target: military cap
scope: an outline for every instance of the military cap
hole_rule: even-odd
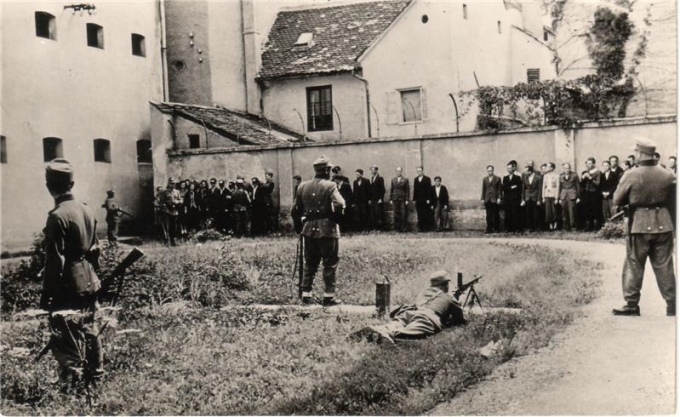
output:
[[[635,142],[633,149],[643,154],[649,155],[653,155],[656,151],[657,145],[653,140],[643,137],[638,137]]]
[[[73,169],[71,164],[66,160],[61,158],[57,158],[49,162],[46,166],[46,171],[45,176],[47,181],[52,182],[61,182],[70,183],[73,179]]]
[[[450,279],[446,277],[448,275],[447,271],[443,270],[439,270],[432,273],[429,278],[431,286],[439,286],[444,284],[450,282]]]
[[[108,190],[107,193],[107,195],[109,195],[113,196],[115,194],[114,190]]]
[[[317,159],[313,162],[313,166],[315,170],[319,171],[320,170],[324,170],[327,168],[332,167],[331,161],[325,156],[321,156],[321,157]]]

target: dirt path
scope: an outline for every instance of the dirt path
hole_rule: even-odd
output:
[[[653,273],[648,265],[642,292],[641,317],[613,317],[610,309],[623,305],[620,278],[625,249],[624,245],[570,241],[502,239],[502,241],[532,244],[583,253],[585,258],[604,263],[606,267],[600,277],[602,284],[600,297],[584,309],[584,314],[549,346],[533,354],[512,360],[496,369],[487,380],[432,410],[431,415],[606,415],[673,414],[675,410],[675,356],[676,324],[674,319],[665,316],[665,303],[659,293]]]

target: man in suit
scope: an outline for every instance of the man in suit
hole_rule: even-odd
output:
[[[599,230],[601,223],[602,208],[601,210],[602,197],[600,192],[601,172],[597,168],[595,158],[589,157],[586,162],[586,171],[583,172],[581,179],[581,196],[583,203],[583,211],[585,219],[585,231]]]
[[[384,222],[384,213],[383,202],[386,189],[383,177],[379,175],[379,167],[375,165],[370,167],[371,174],[370,183],[369,215],[370,221],[370,225],[373,230],[382,230]]]
[[[502,200],[504,205],[505,215],[505,228],[507,232],[522,232],[522,220],[520,216],[522,196],[522,178],[516,173],[517,161],[511,160],[507,165],[507,169],[508,175],[504,176],[501,184]]]
[[[250,231],[252,236],[266,235],[268,223],[268,218],[270,214],[270,201],[268,197],[269,189],[262,184],[257,177],[253,177],[251,183],[253,187],[251,213],[251,229]]]
[[[338,224],[342,233],[346,232],[350,229],[353,216],[352,203],[353,205],[352,191],[351,187],[348,182],[344,181],[345,177],[341,175],[334,175],[333,178],[333,182],[335,182],[340,193],[344,200],[345,200],[346,206],[345,210],[338,216],[339,220]]]
[[[371,192],[371,187],[369,181],[363,177],[364,171],[361,169],[357,169],[355,173],[356,178],[353,184],[352,200],[354,205],[354,211],[356,218],[356,231],[364,231],[369,229],[369,203]]]
[[[542,197],[542,176],[534,170],[534,161],[528,161],[526,165],[526,170],[522,177],[522,201],[521,205],[524,207],[525,213],[526,226],[532,231],[541,230],[540,218],[541,219],[540,213],[542,209],[541,205]]]
[[[673,264],[673,224],[668,210],[669,200],[676,185],[676,178],[673,173],[655,164],[653,156],[657,145],[649,139],[641,138],[636,140],[635,151],[639,167],[627,172],[622,178],[614,195],[614,205],[620,207],[629,205],[629,232],[626,255],[623,272],[623,294],[626,305],[621,308],[612,310],[614,315],[640,315],[640,310],[638,305],[646,261],[649,257],[662,296],[667,304],[666,312],[668,316],[675,316],[676,307],[675,302],[675,272]]]
[[[266,224],[265,231],[269,233],[277,231],[278,227],[278,211],[274,205],[274,190],[275,188],[274,173],[268,170],[265,173],[265,182],[260,184],[260,186],[265,193],[265,197],[267,208],[267,214],[264,220]]]
[[[568,163],[562,163],[562,173],[560,176],[560,191],[558,203],[562,206],[563,226],[564,230],[568,231],[576,227],[576,205],[580,203],[580,185],[578,175],[571,171],[571,165]]]
[[[619,178],[616,174],[612,172],[610,162],[606,160],[602,162],[601,180],[600,185],[600,191],[602,203],[602,214],[605,222],[612,216],[615,214],[613,204],[613,196],[618,184]]]
[[[619,165],[619,160],[618,156],[614,155],[611,155],[608,160],[610,165],[611,173],[615,175],[617,179],[615,180],[618,186],[618,182],[623,175],[624,171]]]
[[[446,229],[448,224],[448,217],[449,195],[446,187],[441,184],[441,177],[437,175],[434,179],[435,184],[433,185],[432,194],[434,198],[435,205],[434,206],[436,231],[442,231]]]
[[[486,213],[486,229],[485,233],[494,233],[500,231],[500,219],[499,206],[501,202],[501,178],[494,174],[494,165],[489,165],[486,167],[487,173],[482,182],[482,187],[481,202],[484,204]]]
[[[432,230],[433,216],[432,208],[434,205],[432,194],[432,188],[431,179],[424,175],[422,166],[416,167],[417,175],[414,179],[414,183],[413,200],[416,206],[418,222],[418,227],[420,232]]]
[[[395,230],[399,232],[407,232],[407,209],[410,197],[410,188],[408,179],[404,178],[402,175],[402,168],[400,167],[395,168],[396,177],[391,180],[390,195],[390,202],[393,207],[393,217]]]

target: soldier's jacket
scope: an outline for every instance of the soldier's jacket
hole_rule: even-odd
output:
[[[115,222],[119,220],[121,216],[118,206],[115,203],[114,198],[110,197],[105,200],[105,202],[102,206],[107,210],[106,219],[107,222]]]
[[[672,172],[657,165],[653,165],[653,161],[642,161],[636,169],[627,170],[622,177],[614,195],[614,205],[621,207],[629,203],[632,219],[630,234],[652,234],[665,233],[673,231],[673,227],[669,210],[671,191],[675,188],[676,178]]]
[[[245,190],[241,189],[237,189],[233,191],[231,199],[231,203],[233,206],[234,211],[242,212],[243,211],[247,211],[251,204],[250,196]]]
[[[41,306],[50,310],[69,308],[80,305],[73,288],[69,287],[68,283],[75,266],[81,264],[85,255],[96,242],[96,219],[91,209],[82,202],[75,201],[73,195],[69,194],[57,199],[55,208],[49,213],[45,230],[45,268],[43,274],[43,298],[41,302]],[[99,284],[96,274],[92,278]],[[93,292],[99,288],[92,288]],[[82,271],[78,269],[76,273]]]
[[[174,189],[164,191],[161,198],[161,208],[163,213],[175,216],[179,216],[179,206],[183,205],[183,200],[179,190],[172,188]]]
[[[346,204],[345,200],[341,196],[335,183],[325,179],[316,178],[302,183],[298,188],[294,206],[290,212],[295,220],[305,218],[301,234],[310,238],[321,238],[326,237],[339,238],[340,234],[339,228],[336,222],[332,218],[335,213],[341,213]]]
[[[419,293],[416,299],[415,307],[419,310],[428,310],[434,313],[439,320],[441,325],[445,325],[452,322],[460,322],[463,317],[462,309],[457,302],[453,300],[452,296],[435,287],[429,287]]]

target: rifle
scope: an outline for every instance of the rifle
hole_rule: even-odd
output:
[[[134,218],[134,216],[127,212],[121,209],[118,209],[118,212],[131,218]]]
[[[115,294],[114,294],[111,306],[115,306],[116,303],[122,291],[124,280],[124,271],[128,268],[142,257],[144,256],[144,253],[135,247],[127,255],[117,266],[103,285],[99,291],[100,295],[110,294],[110,289],[113,285],[117,277],[120,276]]]
[[[621,210],[614,215],[608,219],[608,222],[611,222],[616,220],[628,214],[630,206],[628,205],[624,206],[623,206]]]
[[[304,238],[302,234],[300,234],[299,239],[297,256],[298,268],[298,290],[299,298],[303,297],[302,296],[302,284],[304,272]]]

